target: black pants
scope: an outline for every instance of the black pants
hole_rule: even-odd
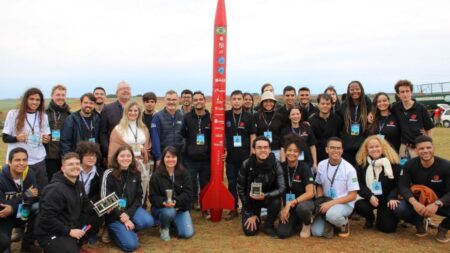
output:
[[[2,232],[0,232],[0,252],[3,252],[9,249],[11,243],[10,239],[8,235]]]
[[[395,215],[393,210],[388,207],[386,202],[380,201],[377,208],[373,207],[367,199],[361,199],[355,202],[355,212],[370,221],[375,221],[374,209],[377,209],[376,228],[383,232],[388,233],[392,233],[396,231],[397,225],[399,220]]]
[[[37,187],[40,193],[43,189],[48,183],[48,179],[45,160],[42,161],[37,163],[29,166],[34,172],[36,175]]]
[[[277,233],[278,237],[282,239],[290,237],[298,231],[300,223],[307,225],[311,225],[311,219],[315,208],[314,201],[309,200],[303,202],[299,204],[294,208],[291,209],[289,218],[287,223],[280,222],[278,226]]]
[[[53,174],[54,174],[60,170],[61,168],[61,159],[47,159],[45,160],[46,164],[46,169],[48,180],[48,182],[50,182],[52,178]]]
[[[242,218],[242,225],[245,236],[255,236],[258,232],[258,228],[260,224],[261,210],[263,207],[267,208],[267,216],[265,222],[264,227],[273,227],[281,207],[281,200],[279,196],[275,198],[271,198],[263,200],[265,201],[260,201],[250,200],[248,204],[252,207],[253,212],[244,211]],[[253,230],[248,229],[245,225],[246,220],[254,215],[255,215],[260,219],[257,223],[257,229]]]

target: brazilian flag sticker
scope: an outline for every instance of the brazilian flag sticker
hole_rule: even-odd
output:
[[[222,26],[218,26],[217,28],[216,26],[216,34],[226,34],[226,28]]]

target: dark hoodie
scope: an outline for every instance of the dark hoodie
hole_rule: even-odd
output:
[[[66,117],[70,115],[70,110],[69,106],[65,103],[60,107],[55,104],[52,99],[46,111],[48,118],[51,131],[52,132],[55,130],[59,130],[61,136],[64,124]],[[55,141],[54,142],[52,138],[49,143],[45,145],[47,152],[47,159],[60,159],[60,141]]]
[[[265,195],[265,198],[275,198],[280,197],[282,193],[284,193],[286,187],[282,167],[279,161],[275,159],[274,153],[270,153],[269,157],[261,163],[257,162],[256,156],[254,155],[244,161],[238,175],[237,190],[243,206],[243,210],[251,212],[256,212],[257,205],[253,205],[257,201],[249,198],[252,181],[262,183],[262,191]]]
[[[18,205],[23,202],[28,204],[32,204],[37,201],[38,201],[38,197],[33,198],[27,190],[32,186],[37,186],[36,177],[32,169],[27,169],[26,175],[23,181],[21,189],[18,188],[18,187],[12,178],[9,165],[5,165],[2,169],[0,173],[0,203],[4,203],[13,207],[13,214],[15,215],[17,212]]]
[[[207,110],[205,115],[199,117],[193,108],[189,113],[184,114],[183,122],[183,126],[181,132],[182,136],[185,138],[186,142],[185,154],[192,160],[201,161],[210,160],[211,134],[211,123],[210,114]],[[201,145],[197,144],[197,134],[204,134],[204,144]],[[198,132],[200,127],[201,133]]]
[[[79,224],[80,218],[82,212],[93,212],[93,206],[86,195],[82,183],[78,180],[74,183],[68,180],[61,172],[54,173],[54,175],[49,185],[44,188],[40,203],[40,208],[36,226],[35,227],[35,233],[38,237],[58,235],[65,236],[69,236],[70,230],[73,229],[80,229],[84,224]]]

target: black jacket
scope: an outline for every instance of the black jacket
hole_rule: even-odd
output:
[[[105,220],[107,224],[111,223],[115,221],[120,220],[120,216],[124,211],[130,218],[133,217],[137,209],[142,206],[143,193],[141,183],[141,176],[139,172],[133,173],[126,171],[121,171],[120,180],[112,175],[112,169],[107,169],[104,173],[102,181],[101,196],[103,198],[109,195],[110,193],[115,192],[118,197],[126,199],[126,207],[123,211],[116,208],[110,213],[105,215]]]
[[[51,183],[45,187],[43,191],[40,203],[40,208],[35,228],[35,233],[38,237],[42,236],[59,235],[68,236],[71,229],[80,229],[84,224],[79,224],[80,218],[82,212],[89,213],[93,213],[93,205],[89,200],[84,190],[83,184],[78,180],[74,183],[68,180],[60,171],[54,174]]]
[[[181,210],[190,210],[192,206],[193,200],[193,195],[192,182],[190,178],[187,170],[183,169],[184,170],[176,170],[174,174],[175,174],[175,178],[174,183],[172,180],[167,172],[168,171],[156,171],[152,176],[150,182],[150,201],[153,207],[160,208],[164,207],[162,203],[167,200],[165,190],[168,189],[173,189],[173,198],[176,202],[175,208],[179,208]]]
[[[57,106],[52,100],[46,110],[46,113],[48,117],[51,134],[55,130],[60,130],[60,138],[61,138],[63,126],[64,126],[65,120],[71,113],[67,104],[65,104],[61,107]],[[60,148],[60,141],[53,141],[53,138],[51,138],[49,143],[45,145],[47,153],[47,159],[60,159],[61,155]]]
[[[28,168],[25,179],[23,180],[21,189],[18,188],[16,184],[12,178],[9,165],[5,165],[2,169],[0,173],[0,203],[11,205],[13,209],[13,215],[17,214],[18,205],[23,202],[28,204],[32,204],[38,200],[38,196],[33,198],[27,190],[32,186],[37,187],[36,178],[34,171],[32,169]]]
[[[391,164],[394,176],[394,179],[389,179],[384,173],[384,169],[380,174],[379,179],[380,183],[381,181],[383,194],[376,197],[382,202],[380,203],[386,203],[390,200],[398,198],[398,186],[400,175],[401,170],[399,165]],[[357,165],[355,169],[357,172],[360,189],[357,193],[366,200],[370,200],[370,197],[374,195],[369,188],[366,183],[366,176],[368,165],[367,163],[364,167]]]
[[[65,121],[63,130],[62,130],[60,143],[61,147],[61,155],[71,152],[75,151],[77,144],[81,141],[87,141],[90,139],[83,138],[83,134],[85,127],[84,123],[81,117],[80,111],[77,111],[68,116]],[[93,136],[98,144],[99,141],[100,119],[98,113],[92,113],[92,124],[94,131]]]
[[[110,135],[115,126],[118,124],[123,115],[123,108],[119,101],[115,101],[115,102],[105,105],[101,113],[100,136],[99,135],[101,147],[103,157],[107,157],[109,142]]]
[[[92,179],[90,187],[90,191],[88,195],[87,193],[88,198],[94,203],[100,200],[101,183],[101,179],[103,175],[104,171],[101,167],[102,166],[96,166],[96,171],[95,175]]]
[[[190,159],[195,160],[199,160],[201,161],[210,159],[211,135],[211,123],[210,114],[207,110],[204,116],[198,116],[195,112],[195,110],[192,110],[188,113],[184,114],[182,131],[181,132],[182,136],[184,137],[186,142],[185,147],[185,153]],[[205,142],[203,145],[197,145],[197,136],[199,133],[199,127],[201,130],[201,134],[204,134]]]
[[[257,208],[253,204],[256,200],[251,199],[249,196],[252,182],[257,182],[262,183],[262,191],[265,195],[265,198],[275,198],[279,197],[284,193],[286,188],[285,183],[282,166],[278,160],[276,160],[274,155],[272,152],[267,159],[262,163],[257,163],[256,157],[254,154],[248,159],[244,161],[238,175],[237,186],[237,190],[243,206],[243,210],[250,212],[255,212],[254,208]]]

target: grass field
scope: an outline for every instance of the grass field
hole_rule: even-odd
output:
[[[351,236],[346,239],[337,238],[329,239],[315,238],[301,239],[297,236],[284,240],[271,238],[263,234],[253,237],[245,237],[241,229],[240,220],[236,219],[232,221],[222,221],[218,223],[214,223],[202,219],[199,211],[193,211],[195,233],[194,237],[188,240],[177,239],[173,236],[171,242],[162,242],[159,238],[158,227],[140,233],[140,239],[141,245],[140,252],[262,252],[397,252],[450,252],[449,244],[445,245],[439,244],[434,239],[435,229],[430,230],[430,235],[424,238],[418,238],[414,236],[415,228],[399,228],[396,234],[385,234],[372,230],[362,230],[364,220],[351,221]],[[437,128],[433,132],[436,150],[436,155],[450,159],[450,129]],[[95,248],[95,252],[122,252],[112,244],[106,245],[98,242]],[[0,161],[3,165],[6,144],[0,143]],[[16,243],[12,247],[17,251],[20,246]],[[0,100],[0,108],[4,105]]]

